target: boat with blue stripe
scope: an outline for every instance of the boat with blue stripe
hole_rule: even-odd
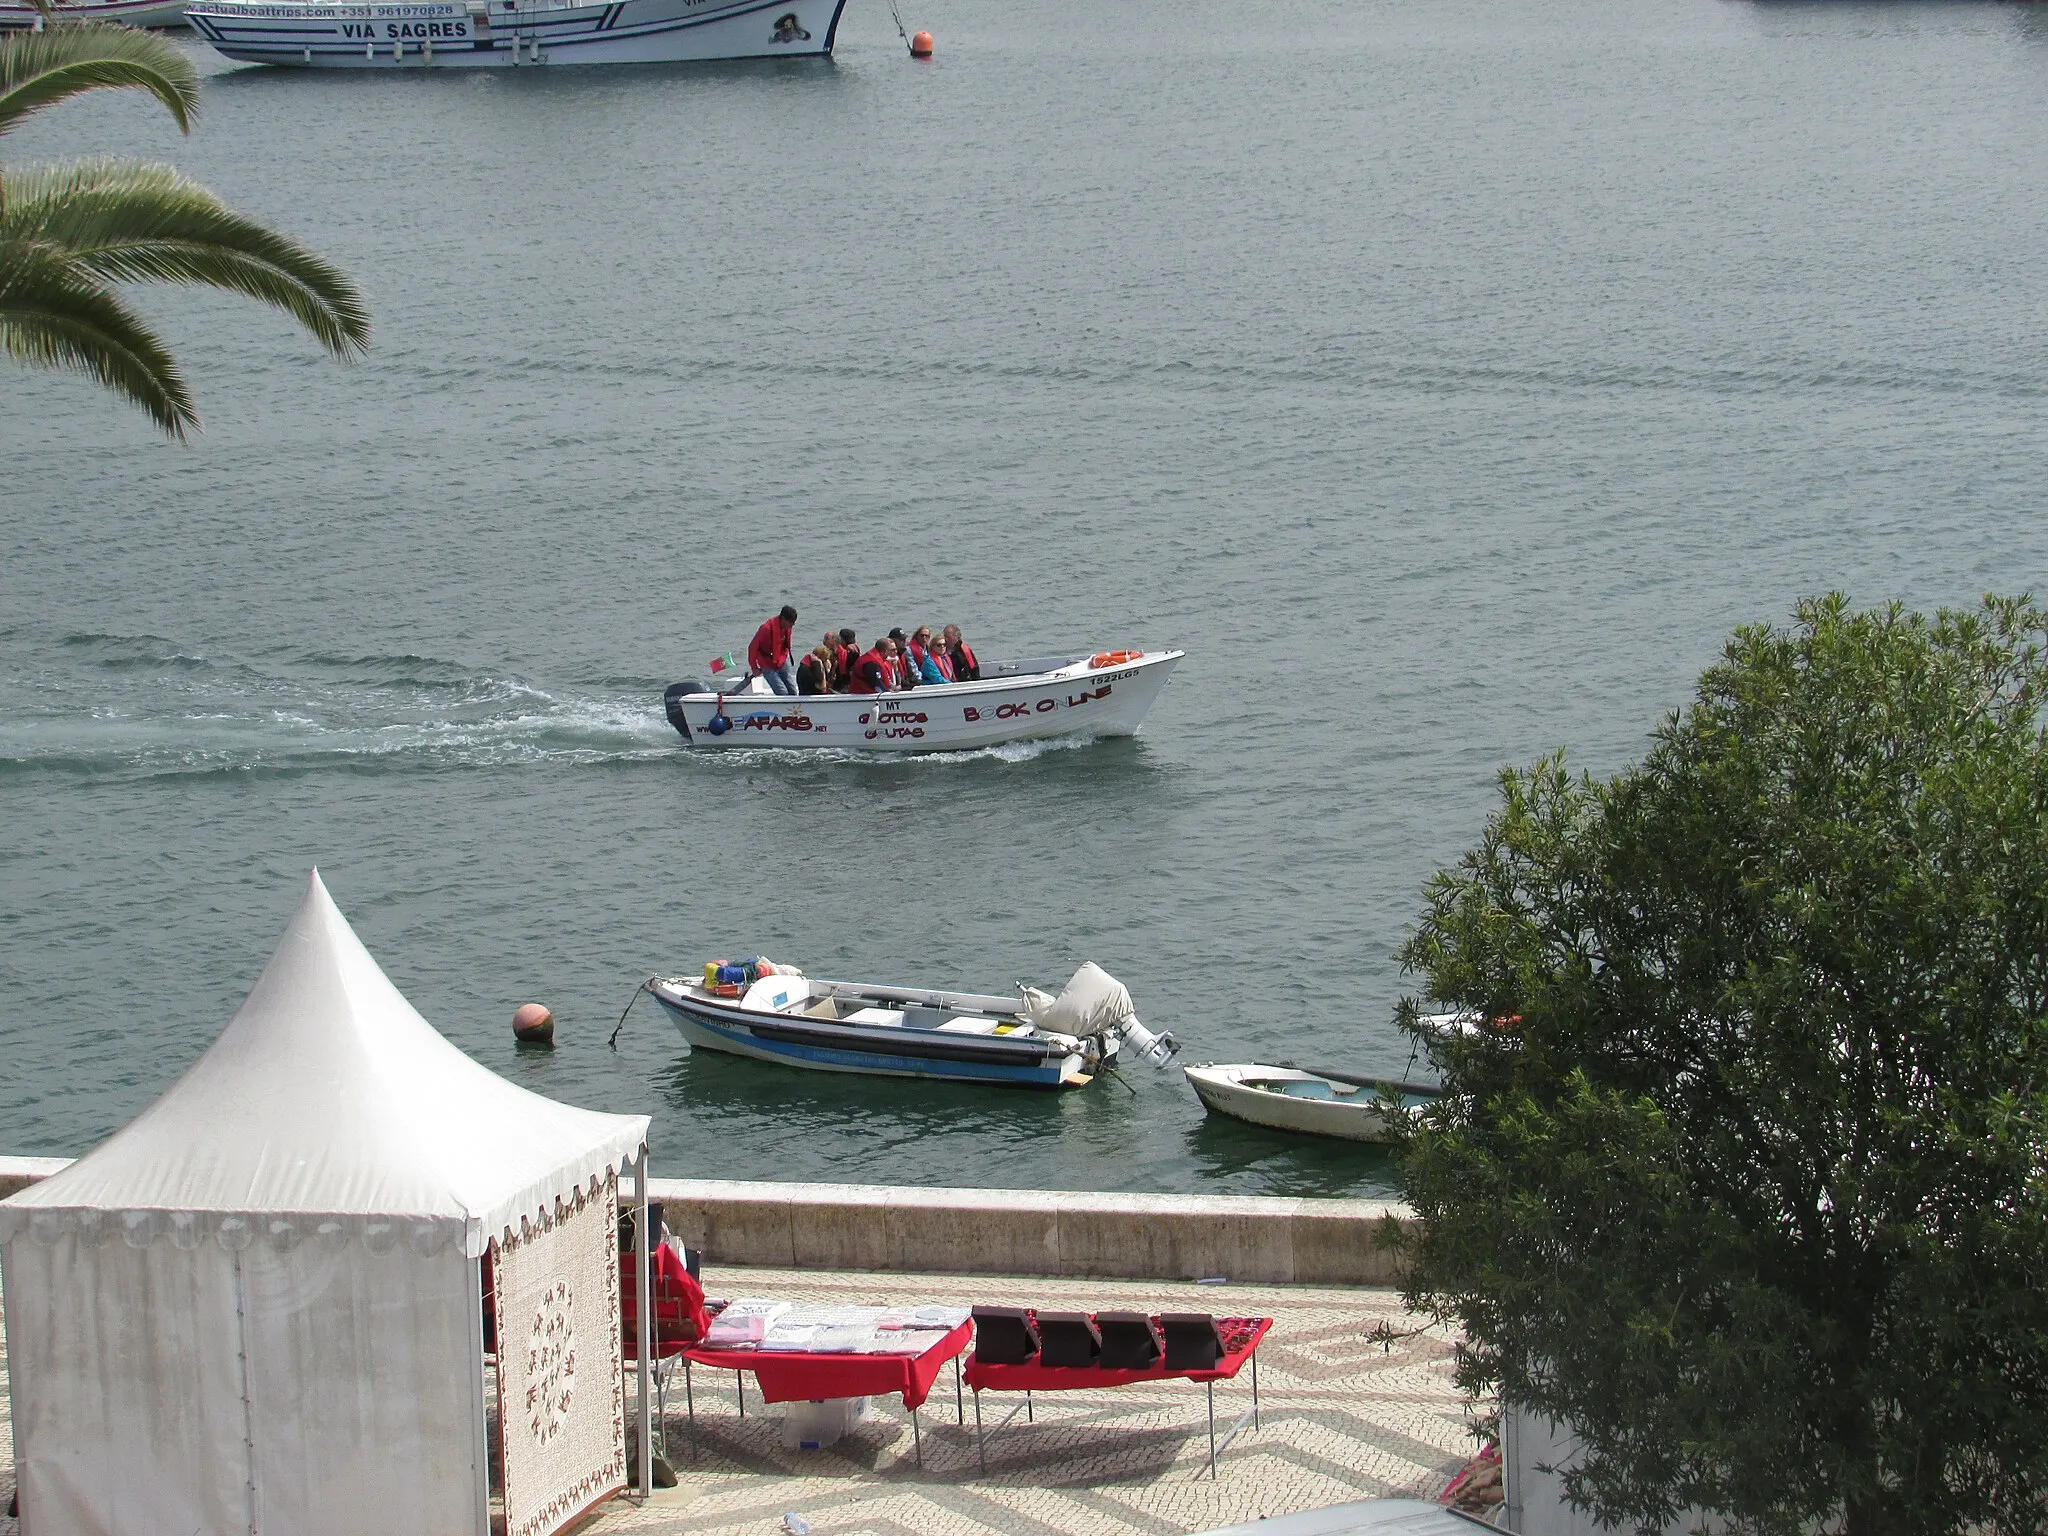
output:
[[[1150,1032],[1137,1020],[1126,989],[1094,964],[1085,964],[1057,997],[1027,986],[1008,996],[804,977],[792,967],[776,967],[745,981],[719,979],[736,968],[713,963],[702,976],[651,978],[644,988],[660,1002],[692,1049],[704,1049],[815,1070],[1045,1089],[1084,1086],[1117,1062],[1124,1046],[1154,1066],[1164,1066],[1178,1047],[1170,1034]]]

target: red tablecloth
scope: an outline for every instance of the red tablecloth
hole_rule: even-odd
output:
[[[900,1394],[907,1408],[915,1409],[925,1401],[943,1365],[966,1350],[974,1332],[971,1319],[942,1335],[919,1355],[825,1354],[752,1350],[718,1350],[694,1347],[682,1352],[694,1364],[755,1374],[763,1400],[770,1403]]]
[[[1232,1378],[1252,1355],[1272,1325],[1272,1318],[1217,1320],[1226,1331],[1234,1324],[1252,1329],[1248,1337],[1210,1369],[1172,1370],[1161,1364],[1147,1370],[1116,1370],[1097,1367],[1045,1367],[1034,1360],[1019,1364],[993,1364],[971,1359],[965,1369],[965,1383],[974,1390],[1013,1391],[1047,1391],[1110,1387],[1169,1379],[1186,1379],[1201,1382]]]

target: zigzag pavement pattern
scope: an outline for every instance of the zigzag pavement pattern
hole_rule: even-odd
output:
[[[800,1453],[779,1445],[779,1424],[750,1392],[747,1416],[738,1417],[730,1374],[698,1371],[695,1437],[673,1391],[665,1428],[678,1482],[641,1509],[615,1502],[587,1531],[732,1536],[777,1532],[785,1513],[797,1513],[820,1536],[1171,1536],[1367,1496],[1433,1497],[1475,1448],[1469,1414],[1451,1379],[1452,1340],[1407,1314],[1391,1290],[1269,1285],[802,1272],[717,1268],[704,1275],[710,1293],[851,1304],[987,1303],[1076,1309],[1197,1310],[1277,1318],[1260,1355],[1259,1427],[1246,1426],[1221,1457],[1219,1478],[1209,1479],[1204,1389],[1193,1383],[1034,1396],[1034,1412],[987,1436],[987,1474],[977,1464],[971,1395],[958,1422],[951,1371],[942,1375],[920,1416],[924,1463],[915,1460],[909,1419],[896,1399],[875,1402],[874,1416],[830,1449]],[[1219,1436],[1251,1405],[1248,1372],[1215,1392]],[[1016,1396],[988,1394],[981,1409],[991,1430],[1012,1413]],[[1371,1337],[1382,1323],[1397,1337],[1383,1344]]]
[[[1193,1383],[1034,1396],[1034,1418],[989,1435],[987,1475],[977,1466],[971,1401],[957,1423],[951,1372],[944,1373],[921,1414],[924,1465],[914,1459],[909,1419],[895,1398],[876,1403],[874,1417],[827,1451],[796,1452],[779,1445],[780,1421],[763,1414],[757,1395],[740,1419],[728,1375],[698,1371],[696,1435],[674,1397],[665,1429],[679,1483],[642,1507],[616,1500],[579,1531],[686,1536],[769,1536],[792,1511],[822,1536],[1170,1536],[1367,1496],[1433,1497],[1474,1448],[1469,1415],[1450,1378],[1452,1341],[1404,1312],[1394,1292],[1372,1289],[803,1272],[716,1268],[704,1276],[712,1293],[852,1304],[991,1303],[1077,1309],[1199,1310],[1277,1318],[1260,1355],[1261,1415],[1226,1449],[1216,1481],[1208,1477],[1204,1389]],[[1216,1388],[1219,1435],[1250,1405],[1249,1373]],[[13,1491],[11,1419],[0,1388],[0,1496]],[[1016,1398],[989,1394],[982,1409],[991,1428],[1009,1414]],[[1400,1336],[1382,1345],[1370,1337],[1380,1323]],[[18,1522],[0,1517],[0,1536],[18,1536]]]

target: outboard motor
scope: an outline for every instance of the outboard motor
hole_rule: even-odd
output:
[[[688,742],[693,740],[692,733],[680,705],[681,697],[711,692],[706,686],[697,680],[686,680],[670,686],[665,692],[664,701],[665,712],[669,721]]]
[[[1180,1049],[1180,1044],[1170,1032],[1153,1033],[1144,1027],[1135,1017],[1130,1017],[1122,1028],[1122,1042],[1157,1070],[1165,1068]]]

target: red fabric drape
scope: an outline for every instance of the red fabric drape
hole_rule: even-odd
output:
[[[763,1401],[772,1403],[900,1394],[907,1408],[917,1409],[926,1399],[943,1365],[966,1350],[974,1332],[971,1319],[942,1335],[919,1355],[815,1354],[777,1351],[689,1349],[683,1352],[693,1364],[755,1373]]]
[[[992,1364],[970,1359],[965,1369],[965,1384],[976,1390],[1009,1391],[1047,1391],[1110,1387],[1178,1378],[1201,1382],[1233,1378],[1255,1351],[1272,1324],[1272,1318],[1242,1319],[1217,1319],[1220,1331],[1235,1345],[1212,1369],[1176,1371],[1160,1365],[1148,1370],[1114,1370],[1097,1367],[1045,1367],[1033,1360],[1022,1364]],[[1232,1340],[1233,1329],[1241,1335],[1248,1328],[1250,1334]]]

